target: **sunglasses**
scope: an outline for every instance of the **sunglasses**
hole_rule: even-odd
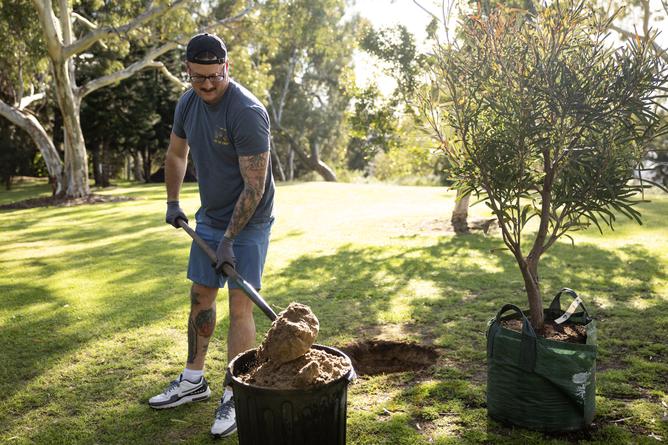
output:
[[[208,80],[212,83],[218,83],[224,80],[226,76],[224,75],[226,74],[218,74],[214,75],[205,76],[199,75],[190,75],[189,78],[190,82],[194,83],[195,84],[199,84],[203,83],[207,80]]]

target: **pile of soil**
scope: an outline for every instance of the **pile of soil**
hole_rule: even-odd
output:
[[[103,203],[129,201],[134,200],[134,198],[122,196],[112,196],[91,194],[87,196],[79,198],[53,197],[54,196],[28,199],[0,206],[0,210],[8,210],[27,209],[52,206],[57,207],[69,207],[81,205]]]
[[[308,352],[316,339],[319,329],[319,321],[312,311],[308,306],[297,303],[291,303],[285,311],[281,312],[270,328],[264,340],[258,349],[258,360],[263,361],[273,361],[279,364],[291,361],[302,356]]]
[[[585,326],[567,323],[561,324],[557,324],[552,321],[545,320],[543,332],[537,334],[542,336],[547,339],[565,342],[584,344],[586,344],[587,335]],[[518,332],[522,332],[522,321],[518,319],[510,319],[501,321],[502,326],[508,329]]]
[[[330,354],[322,350],[312,348],[319,329],[319,324],[318,320],[309,307],[298,303],[291,303],[278,317],[273,323],[264,340],[257,350],[257,361],[247,373],[238,376],[243,382],[251,385],[276,389],[304,389],[312,386],[326,384],[339,378],[347,373],[350,369],[350,363],[343,357]]]

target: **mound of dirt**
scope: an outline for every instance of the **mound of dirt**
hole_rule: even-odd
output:
[[[301,389],[328,383],[337,379],[347,373],[350,368],[350,363],[343,357],[330,354],[322,350],[311,348],[319,332],[319,324],[318,320],[309,307],[298,303],[291,303],[277,318],[273,323],[261,345],[257,350],[257,363],[246,373],[238,377],[247,384],[278,389]]]
[[[77,198],[49,197],[44,197],[28,199],[0,206],[0,210],[9,210],[26,209],[51,206],[58,207],[68,207],[89,204],[116,202],[120,202],[134,200],[134,198],[122,196],[112,196],[91,194],[85,197]]]
[[[345,358],[330,354],[322,350],[311,348],[307,353],[296,359],[283,363],[271,361],[258,362],[248,373],[241,376],[242,381],[248,384],[276,389],[303,389],[318,385],[323,385],[338,379],[350,370],[350,364]]]
[[[319,331],[319,320],[308,306],[297,303],[291,303],[277,318],[272,324],[264,340],[258,349],[258,360],[263,361],[273,361],[279,364],[291,361],[306,354],[312,346]]]

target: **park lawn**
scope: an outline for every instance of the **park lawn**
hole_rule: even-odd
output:
[[[575,245],[564,239],[545,256],[541,269],[545,303],[563,285],[577,290],[598,322],[597,416],[591,429],[567,435],[547,435],[500,425],[485,416],[485,330],[487,321],[505,302],[526,306],[522,278],[497,233],[456,236],[444,229],[455,195],[443,188],[313,182],[282,185],[277,188],[276,220],[261,293],[278,312],[294,300],[310,305],[321,321],[320,344],[340,346],[359,339],[376,338],[414,341],[437,346],[441,358],[426,371],[359,378],[349,389],[348,444],[545,443],[655,443],[668,441],[668,222],[668,196],[656,194],[641,208],[646,217],[644,226],[620,219],[617,230],[600,235],[595,229],[575,234]],[[132,201],[80,206],[0,211],[3,221],[0,232],[0,444],[106,444],[211,443],[209,432],[226,365],[224,339],[228,324],[226,304],[218,305],[218,326],[208,356],[207,373],[213,392],[212,401],[154,412],[145,403],[182,370],[187,347],[185,339],[189,284],[185,277],[189,237],[163,223],[165,197],[162,185],[126,185],[100,193],[133,197]],[[11,192],[0,192],[0,204],[49,192],[44,184],[24,184]],[[189,184],[182,193],[182,206],[191,217],[199,205],[196,186]],[[259,341],[270,325],[259,310],[255,310]],[[483,204],[472,208],[472,218],[490,216]],[[236,444],[236,435],[217,443]]]

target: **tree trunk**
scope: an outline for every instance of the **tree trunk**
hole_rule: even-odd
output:
[[[144,182],[144,178],[143,171],[144,171],[143,164],[142,154],[139,150],[132,152],[133,166],[133,180],[140,182]]]
[[[109,143],[107,139],[104,139],[100,147],[100,180],[99,187],[109,187],[110,185],[109,175],[108,158],[108,149]]]
[[[336,182],[337,180],[335,175],[332,169],[319,159],[317,145],[311,147],[312,156],[310,158],[286,130],[281,130],[282,135],[286,138],[290,146],[290,147],[305,165],[318,173],[328,182]]]
[[[150,182],[150,179],[152,167],[152,161],[151,154],[149,149],[145,149],[144,154],[144,162],[143,166],[144,180],[146,183]]]
[[[12,107],[1,101],[0,102],[0,113],[11,122],[21,128],[28,133],[38,148],[45,162],[52,186],[53,195],[61,195],[65,190],[63,170],[63,165],[57,150],[51,139],[44,128],[36,118],[32,115]]]
[[[288,148],[288,174],[287,176],[289,181],[293,181],[294,179],[294,150],[291,149],[293,148]]]
[[[543,308],[537,269],[538,263],[537,258],[529,257],[521,262],[520,267],[525,284],[529,305],[531,322],[534,329],[537,333],[542,333],[544,328],[544,319]]]
[[[275,169],[278,177],[280,181],[285,182],[286,178],[280,158],[276,151],[274,142],[272,137],[270,135],[270,146],[273,163]]]
[[[84,197],[90,194],[90,189],[88,175],[88,162],[84,139],[80,122],[80,99],[73,93],[71,80],[69,76],[67,61],[56,62],[52,60],[52,64],[56,86],[56,94],[63,121],[64,133],[64,146],[65,150],[64,163],[65,181],[66,185],[65,196],[70,197]]]
[[[93,175],[96,187],[102,187],[102,163],[100,151],[101,151],[100,145],[93,148],[92,153]]]
[[[5,178],[5,186],[7,191],[11,190],[12,186],[12,177],[13,176],[9,175]]]
[[[470,194],[463,196],[461,191],[457,189],[457,194],[455,200],[455,206],[451,218],[451,224],[456,234],[465,234],[469,232],[467,217],[468,219],[468,210],[470,198]]]
[[[317,142],[314,142],[311,146],[311,152],[310,161],[314,168],[326,181],[331,182],[336,182],[337,180],[336,176],[333,170],[323,162],[319,159],[319,148]]]

